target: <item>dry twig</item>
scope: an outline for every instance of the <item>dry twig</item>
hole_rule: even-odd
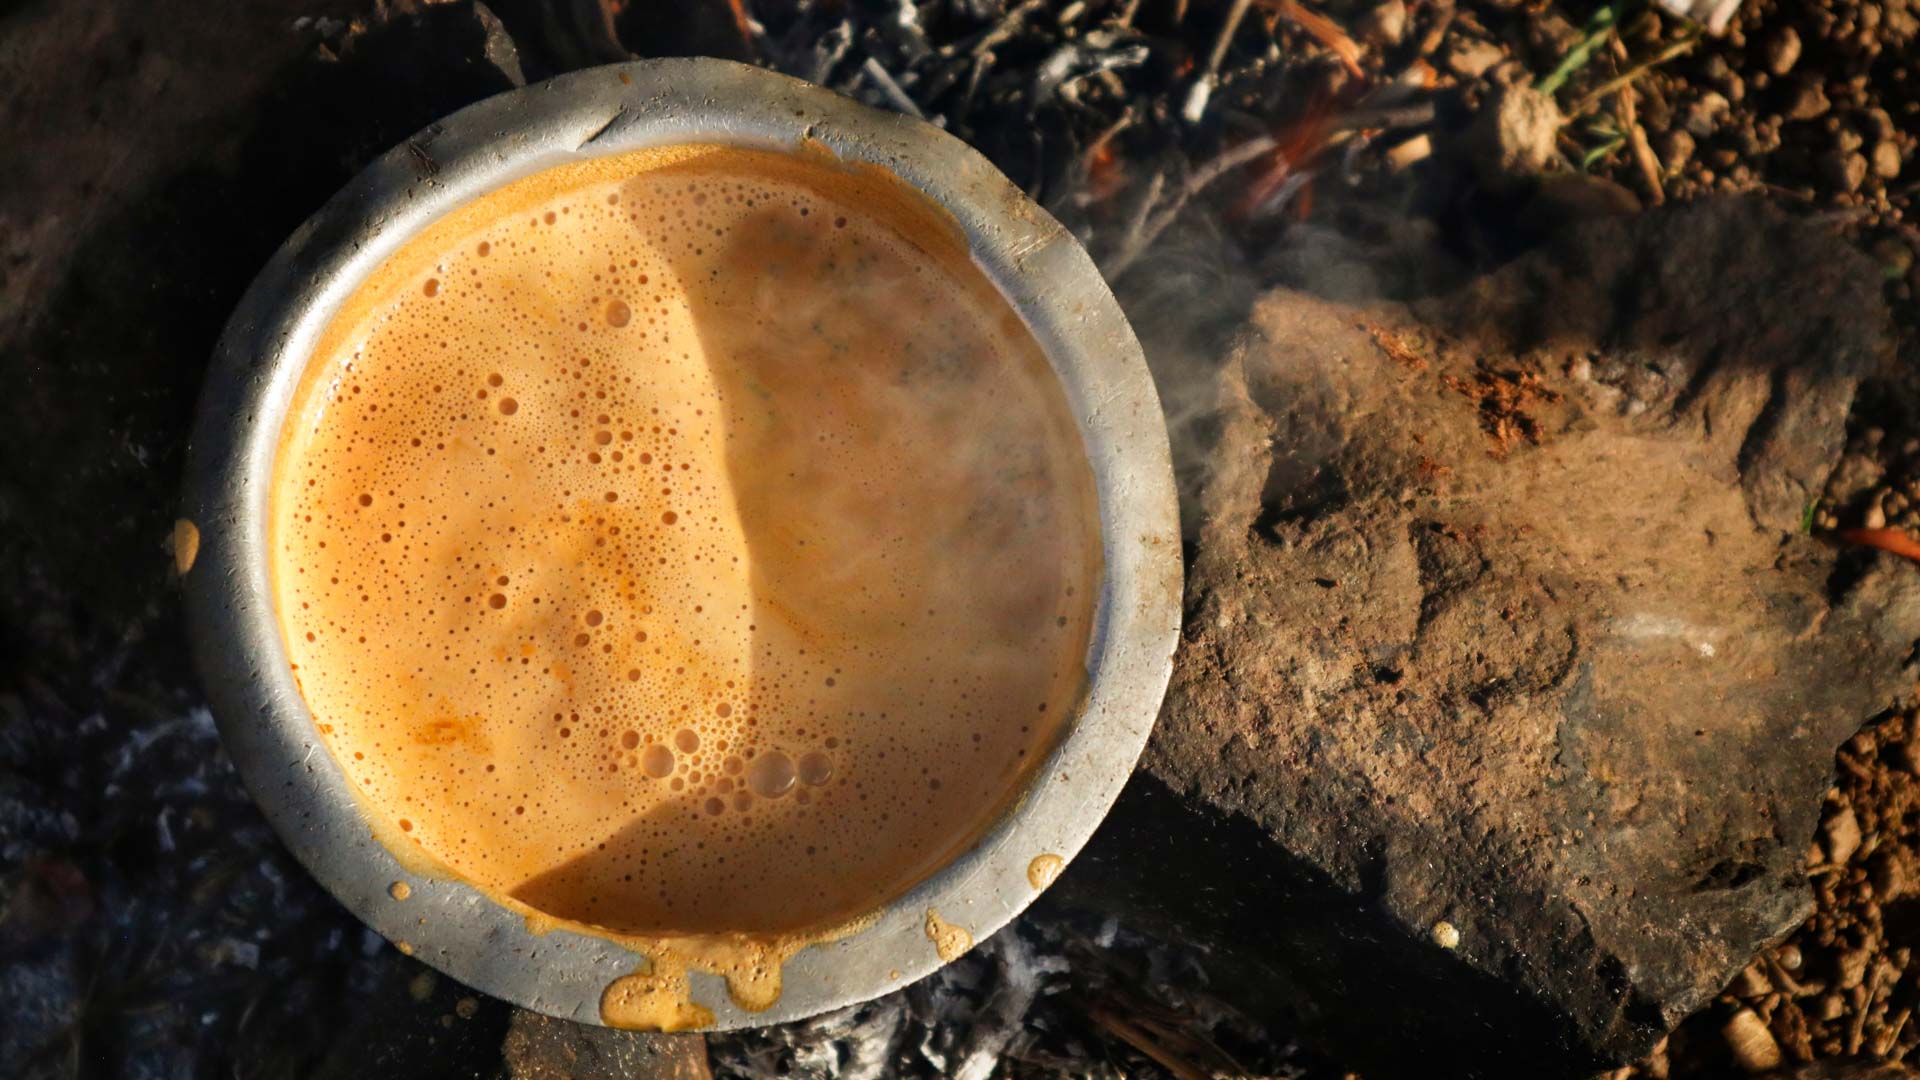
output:
[[[913,117],[924,120],[924,115],[913,100],[874,57],[869,56],[865,59],[862,69],[866,76],[897,110]]]
[[[1198,123],[1204,114],[1217,81],[1219,69],[1234,36],[1251,4],[1251,0],[1234,0],[1215,40],[1204,68],[1191,87],[1182,111],[1183,118],[1190,124]]]
[[[1182,1059],[1150,1037],[1147,1033],[1126,1020],[1103,1008],[1093,1008],[1089,1015],[1101,1026],[1139,1052],[1151,1059],[1180,1080],[1212,1080],[1209,1075],[1196,1066]]]
[[[1354,76],[1364,78],[1364,72],[1361,66],[1362,49],[1350,36],[1329,18],[1304,7],[1298,0],[1259,0],[1263,7],[1292,22],[1335,55]]]
[[[1630,85],[1622,87],[1620,94],[1619,117],[1637,166],[1648,191],[1648,199],[1652,205],[1661,205],[1666,200],[1661,175],[1661,165],[1650,144],[1643,127],[1637,122],[1636,91]]]
[[[1155,212],[1167,180],[1164,172],[1156,173],[1130,220],[1122,242],[1104,269],[1109,280],[1116,280],[1130,268],[1172,222],[1192,199],[1228,172],[1272,152],[1277,144],[1271,136],[1257,136],[1226,150],[1193,171],[1164,207]]]
[[[1865,528],[1842,530],[1836,535],[1846,542],[1874,548],[1920,562],[1920,542],[1916,540],[1903,529],[1889,527],[1885,528]]]
[[[1629,85],[1655,67],[1679,56],[1691,49],[1701,39],[1697,28],[1686,36],[1672,43],[1658,53],[1624,71],[1583,96],[1565,115],[1569,120],[1587,111],[1611,94]]]

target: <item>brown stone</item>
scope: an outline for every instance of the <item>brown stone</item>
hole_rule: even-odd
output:
[[[1481,78],[1487,71],[1503,61],[1507,55],[1497,44],[1479,39],[1464,38],[1457,40],[1448,47],[1444,61],[1448,69],[1462,79],[1471,81]]]
[[[1387,48],[1398,44],[1405,35],[1408,18],[1407,8],[1404,0],[1382,0],[1364,14],[1356,27],[1359,37],[1368,44],[1377,48]]]
[[[1722,1030],[1730,1055],[1740,1068],[1751,1073],[1763,1072],[1778,1067],[1783,1061],[1778,1044],[1764,1021],[1750,1009],[1740,1009],[1729,1018]]]
[[[1891,180],[1899,177],[1903,164],[1903,155],[1897,142],[1890,138],[1884,138],[1874,144],[1871,160],[1873,174],[1884,180]]]
[[[1822,177],[1832,190],[1844,193],[1850,193],[1858,190],[1868,174],[1868,162],[1861,153],[1836,150],[1822,156],[1819,165]]]
[[[1475,171],[1483,184],[1496,189],[1506,189],[1538,177],[1556,157],[1555,142],[1563,120],[1555,100],[1530,87],[1517,85],[1504,88],[1478,113],[1468,134]]]
[[[1881,558],[1836,578],[1836,550],[1799,532],[1801,515],[1838,460],[1856,382],[1889,356],[1877,266],[1829,235],[1744,202],[1722,202],[1594,221],[1496,274],[1410,307],[1270,294],[1222,376],[1214,439],[1196,508],[1185,629],[1166,706],[1135,783],[1070,876],[1074,892],[1215,948],[1213,977],[1247,1008],[1280,1010],[1362,1069],[1567,1076],[1633,1061],[1811,910],[1802,858],[1831,778],[1832,750],[1912,684],[1907,657],[1920,631],[1920,574]],[[1436,946],[1432,927],[1456,928],[1457,948]]]
[[[1858,821],[1850,808],[1844,808],[1825,823],[1822,830],[1825,841],[1827,858],[1832,863],[1842,865],[1848,863],[1861,844],[1861,833]]]
[[[1763,61],[1768,72],[1775,76],[1786,75],[1800,58],[1802,47],[1798,34],[1790,27],[1784,27],[1768,36],[1763,46]]]

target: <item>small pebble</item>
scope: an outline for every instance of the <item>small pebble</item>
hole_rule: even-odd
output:
[[[1498,45],[1485,41],[1470,39],[1452,44],[1446,55],[1445,64],[1457,77],[1469,82],[1477,80],[1506,58],[1506,54]]]
[[[1686,130],[1697,138],[1705,138],[1713,135],[1730,111],[1730,104],[1725,96],[1717,92],[1707,91],[1687,106],[1683,114],[1682,122]]]
[[[1404,0],[1385,0],[1371,9],[1362,17],[1357,28],[1360,37],[1369,44],[1381,48],[1390,47],[1399,43],[1405,35],[1408,13]]]
[[[1857,819],[1851,807],[1844,807],[1827,819],[1823,826],[1828,860],[1837,865],[1845,865],[1859,848],[1862,836]]]
[[[1842,193],[1851,193],[1858,190],[1866,178],[1869,166],[1865,156],[1857,152],[1844,152],[1836,149],[1822,156],[1819,165],[1822,177],[1831,188]]]
[[[1452,923],[1445,921],[1441,921],[1434,924],[1431,932],[1433,941],[1442,948],[1450,950],[1457,948],[1461,940],[1461,933]]]
[[[1890,138],[1883,138],[1874,145],[1872,153],[1872,167],[1874,175],[1884,180],[1891,180],[1899,177],[1903,164],[1902,155],[1898,144]]]
[[[1822,87],[1817,82],[1803,81],[1793,91],[1783,115],[1790,120],[1809,120],[1823,116],[1830,110],[1831,105]]]
[[[1836,983],[1842,990],[1853,990],[1862,986],[1871,956],[1870,951],[1863,947],[1846,950],[1838,956],[1835,963]]]
[[[1736,1064],[1745,1071],[1757,1073],[1779,1068],[1783,1059],[1779,1046],[1763,1020],[1752,1010],[1743,1008],[1733,1014],[1722,1029],[1722,1035]]]
[[[1780,948],[1776,955],[1776,960],[1785,971],[1792,972],[1799,971],[1803,965],[1803,956],[1798,946],[1790,943]]]
[[[1768,72],[1775,76],[1784,75],[1791,71],[1801,54],[1802,46],[1799,36],[1791,27],[1785,27],[1770,36],[1763,45],[1763,61]]]
[[[1677,127],[1664,132],[1658,147],[1659,157],[1665,164],[1670,173],[1678,173],[1691,161],[1697,146],[1694,138],[1686,129]]]

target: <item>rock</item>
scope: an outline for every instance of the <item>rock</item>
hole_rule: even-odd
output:
[[[1703,139],[1712,136],[1728,116],[1731,106],[1726,97],[1715,91],[1709,91],[1700,95],[1687,105],[1682,115],[1682,125],[1692,136]]]
[[[1828,860],[1837,865],[1845,865],[1859,848],[1862,837],[1857,820],[1851,809],[1843,809],[1827,822],[1823,830]]]
[[[1783,76],[1790,72],[1801,55],[1802,45],[1797,33],[1792,27],[1784,27],[1768,36],[1762,46],[1762,61],[1767,71],[1775,76]]]
[[[1580,42],[1583,36],[1581,29],[1557,10],[1547,9],[1526,20],[1523,24],[1529,50],[1539,70],[1549,70]]]
[[[1658,5],[1671,14],[1692,20],[1701,24],[1711,33],[1719,34],[1726,29],[1733,16],[1741,6],[1740,0],[1658,0]]]
[[[1507,58],[1505,52],[1495,43],[1479,39],[1461,38],[1454,41],[1448,48],[1443,61],[1448,69],[1465,82],[1479,79],[1490,69]]]
[[[1819,167],[1822,178],[1829,187],[1839,192],[1850,193],[1858,190],[1865,179],[1869,166],[1866,158],[1860,153],[1836,149],[1826,153],[1820,158]]]
[[[1875,856],[1869,867],[1869,880],[1873,887],[1875,897],[1883,902],[1897,899],[1906,892],[1908,883],[1906,866],[1903,861],[1883,852]]]
[[[1898,143],[1890,138],[1881,138],[1872,148],[1871,163],[1873,174],[1883,180],[1893,180],[1899,176],[1903,166],[1903,156]]]
[[[1384,151],[1384,157],[1391,172],[1398,173],[1429,159],[1434,151],[1430,134],[1423,132],[1395,144]]]
[[[1790,973],[1799,971],[1803,965],[1803,956],[1801,951],[1796,945],[1787,944],[1778,951],[1776,958],[1781,968]]]
[[[1169,695],[1140,771],[1098,836],[1054,891],[1212,949],[1210,984],[1245,1010],[1306,1025],[1305,1035],[1365,1074],[1577,1076],[1635,1061],[1810,912],[1804,865],[1838,745],[1912,686],[1911,643],[1920,637],[1920,575],[1889,558],[1841,552],[1798,531],[1801,514],[1839,461],[1857,381],[1892,355],[1877,265],[1832,236],[1753,203],[1722,201],[1596,220],[1492,274],[1416,304],[1324,301],[1298,291],[1269,294],[1221,376],[1207,482],[1195,502],[1185,627]],[[1452,949],[1435,939],[1441,922],[1459,934]]]
[[[1782,1062],[1780,1048],[1765,1023],[1752,1010],[1743,1008],[1735,1012],[1721,1030],[1730,1054],[1739,1067],[1750,1073],[1764,1072],[1778,1067]]]
[[[1700,68],[1700,75],[1709,83],[1719,89],[1730,102],[1738,103],[1745,97],[1745,84],[1743,79],[1733,71],[1723,55],[1717,52],[1707,54],[1703,59]]]
[[[1850,990],[1864,983],[1866,971],[1872,957],[1871,951],[1865,948],[1856,948],[1840,953],[1835,960],[1834,979],[1835,985],[1844,990]]]
[[[1359,36],[1366,43],[1376,48],[1384,48],[1396,45],[1403,39],[1406,30],[1408,14],[1404,0],[1383,0],[1363,14],[1356,28]]]
[[[1788,120],[1807,120],[1817,118],[1827,113],[1831,106],[1823,87],[1816,80],[1804,79],[1793,87],[1782,115]]]
[[[1507,189],[1540,176],[1555,157],[1555,141],[1563,119],[1555,100],[1529,86],[1506,86],[1477,114],[1468,134],[1474,168],[1482,183],[1495,190]]]
[[[524,1010],[515,1009],[502,1047],[510,1080],[711,1080],[704,1035],[689,1033],[666,1034],[623,1031],[565,1021]]]
[[[1862,110],[1856,119],[1868,135],[1878,140],[1893,139],[1898,131],[1891,116],[1885,109],[1876,107]]]
[[[1674,127],[1661,134],[1657,149],[1661,160],[1670,173],[1679,173],[1692,160],[1696,146],[1694,138],[1684,127]]]

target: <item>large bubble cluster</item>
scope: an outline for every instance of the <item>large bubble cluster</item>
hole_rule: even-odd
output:
[[[297,678],[326,742],[371,811],[467,880],[555,916],[635,933],[789,931],[843,916],[896,894],[970,843],[1053,739],[1080,691],[1100,563],[1092,478],[1061,391],[1030,336],[972,266],[920,244],[896,216],[870,210],[854,181],[781,155],[717,151],[669,166],[534,177],[495,194],[457,230],[428,232],[361,289],[312,360],[281,446],[272,511],[276,602]]]

